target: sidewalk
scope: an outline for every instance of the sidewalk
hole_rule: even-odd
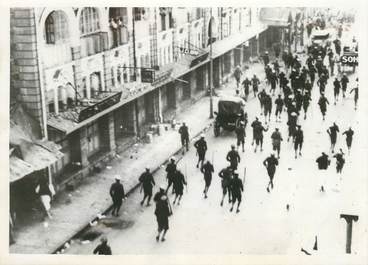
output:
[[[53,219],[46,222],[40,222],[27,226],[18,228],[15,235],[16,243],[10,246],[9,253],[20,253],[24,254],[33,253],[37,254],[52,253],[60,246],[83,228],[100,213],[104,212],[112,205],[109,193],[110,186],[114,181],[114,175],[120,174],[126,193],[132,190],[137,186],[139,175],[143,172],[145,167],[149,167],[153,171],[159,167],[181,148],[180,137],[177,126],[175,130],[170,127],[167,132],[164,129],[160,136],[155,136],[150,144],[137,144],[117,156],[107,164],[106,168],[100,173],[91,176],[85,179],[81,185],[75,191],[68,193],[63,193],[53,202],[52,209]],[[199,134],[203,129],[209,126],[213,122],[209,118],[209,97],[204,97],[191,106],[186,110],[176,116],[177,122],[186,122],[189,128],[190,137],[192,138]],[[214,97],[214,106],[216,106],[217,99]]]

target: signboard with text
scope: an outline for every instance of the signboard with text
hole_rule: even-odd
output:
[[[348,53],[344,53],[341,57],[341,62],[343,65],[356,66],[358,65],[358,53],[352,52],[346,52]]]

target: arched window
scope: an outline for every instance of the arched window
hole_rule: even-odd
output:
[[[63,11],[57,10],[59,11],[54,11],[47,16],[45,23],[45,35],[46,43],[49,44],[54,44],[60,42],[58,41],[63,41],[69,38],[69,34],[68,25],[65,13]]]
[[[86,7],[81,11],[80,22],[80,31],[82,35],[94,33],[100,31],[100,27],[99,16],[98,12],[96,8],[90,7]]]

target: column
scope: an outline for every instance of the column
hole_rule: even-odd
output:
[[[80,145],[81,161],[81,166],[84,167],[88,166],[89,165],[88,156],[88,146],[87,127],[85,126],[86,127],[82,127],[79,131],[80,141]]]
[[[110,112],[108,115],[108,127],[109,145],[109,150],[111,151],[115,151],[116,147],[115,134],[115,127],[114,116],[114,112]]]

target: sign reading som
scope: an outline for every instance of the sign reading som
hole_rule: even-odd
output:
[[[358,54],[356,53],[344,53],[341,57],[341,63],[345,65],[355,66],[358,65]]]

